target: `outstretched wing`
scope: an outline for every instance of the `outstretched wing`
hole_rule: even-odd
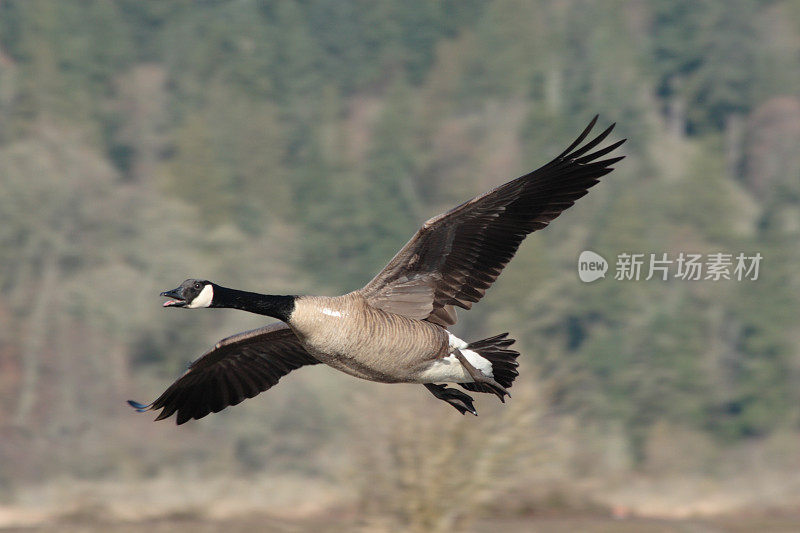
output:
[[[223,339],[210,350],[190,364],[188,370],[151,404],[146,405],[131,401],[127,402],[140,412],[162,409],[156,420],[166,419],[177,412],[177,424],[182,424],[191,419],[199,419],[212,412],[218,412],[229,406],[235,405],[247,398],[251,398],[277,384],[279,379],[293,370],[305,365],[320,363],[304,349],[291,329],[284,323],[278,322],[264,327],[245,332]]]
[[[624,157],[600,159],[622,145],[624,139],[601,149],[588,153],[601,143],[614,128],[614,123],[594,139],[581,146],[597,121],[597,115],[578,138],[561,154],[543,167],[498,187],[424,223],[422,227],[377,276],[360,291],[372,306],[413,318],[429,320],[445,327],[456,323],[455,306],[468,309],[481,298],[516,252],[521,242],[529,233],[541,229],[582,196],[605,175],[614,170],[610,167]]]

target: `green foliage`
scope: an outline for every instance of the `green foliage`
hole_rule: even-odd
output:
[[[722,129],[728,116],[733,113],[744,113],[750,109],[756,72],[753,68],[758,46],[755,24],[758,2],[754,0],[737,0],[733,2],[707,2],[656,0],[651,2],[653,9],[653,43],[654,65],[657,71],[659,93],[666,98],[674,96],[684,99],[689,109],[687,126],[691,132],[710,129]]]
[[[164,189],[170,194],[198,207],[206,222],[212,226],[227,222],[232,223],[251,233],[258,233],[263,225],[272,217],[278,218],[288,213],[287,206],[291,192],[281,165],[281,159],[285,151],[285,142],[281,135],[277,107],[267,103],[257,103],[238,91],[215,84],[207,88],[207,100],[202,113],[191,114],[175,134],[175,154],[165,166]]]
[[[112,420],[108,399],[130,389],[134,374],[172,376],[186,359],[248,320],[239,315],[161,316],[154,295],[191,275],[266,292],[338,292],[358,288],[374,274],[428,217],[541,163],[564,147],[595,113],[620,124],[613,138],[631,137],[622,150],[629,157],[585,199],[526,244],[482,304],[461,317],[459,334],[471,338],[508,329],[521,345],[526,375],[537,374],[548,386],[550,405],[558,412],[623,427],[636,460],[646,462],[647,437],[659,421],[705,432],[726,443],[770,434],[800,424],[797,336],[800,197],[797,151],[800,11],[792,1],[564,2],[419,0],[181,1],[166,2],[9,0],[0,2],[0,187],[0,364],[13,369],[42,354],[0,399],[4,411],[32,413],[28,424],[72,424],[65,450],[91,439],[79,429]],[[592,248],[609,259],[622,252],[762,252],[762,278],[755,282],[578,282],[573,270],[577,253]],[[271,431],[249,430],[231,452],[243,469],[265,467],[273,454],[299,462],[337,431],[330,422],[343,411],[331,403],[323,415],[293,429],[283,412],[269,422],[304,442],[294,453],[283,441],[263,445]],[[20,391],[31,385],[54,391],[21,410]],[[253,426],[259,418],[226,419],[218,427]],[[202,443],[190,442],[194,454],[209,455]],[[36,457],[18,468],[37,473]],[[317,398],[305,398],[306,410],[318,409]]]

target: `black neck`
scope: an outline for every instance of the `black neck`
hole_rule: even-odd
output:
[[[267,295],[228,288],[214,285],[213,301],[210,307],[238,309],[254,313],[273,317],[287,322],[294,308],[295,296]]]

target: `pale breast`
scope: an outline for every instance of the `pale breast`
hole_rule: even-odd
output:
[[[352,294],[336,297],[298,297],[289,323],[306,348],[324,363],[355,376],[375,381],[390,382],[413,381],[419,369],[447,352],[448,338],[446,331],[437,325],[389,313],[369,306],[358,294]]]

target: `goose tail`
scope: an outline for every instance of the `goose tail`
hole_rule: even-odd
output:
[[[510,388],[518,374],[517,368],[519,364],[516,360],[520,353],[508,348],[516,341],[508,337],[508,333],[503,333],[498,335],[470,343],[466,349],[476,352],[491,363],[493,378],[501,385],[506,388]],[[459,383],[464,389],[476,392],[496,393],[490,387],[481,383]]]

